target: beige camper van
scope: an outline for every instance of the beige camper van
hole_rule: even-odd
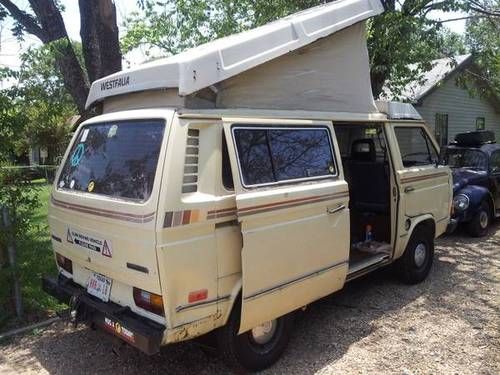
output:
[[[374,102],[371,91],[363,20],[384,11],[377,0],[342,0],[299,13],[264,27],[210,43],[187,52],[102,79],[92,85],[87,105],[101,109],[102,114],[80,124],[57,173],[51,198],[49,218],[59,275],[42,279],[45,290],[71,306],[71,320],[89,322],[148,354],[158,353],[161,346],[186,340],[213,332],[226,361],[249,370],[261,370],[275,362],[287,346],[294,311],[342,288],[347,282],[391,263],[406,284],[424,281],[432,266],[434,239],[445,231],[450,215],[452,191],[449,168],[437,164],[438,146],[417,113],[410,105]]]

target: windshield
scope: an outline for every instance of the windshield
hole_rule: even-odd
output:
[[[146,201],[150,196],[154,181],[158,159],[164,132],[165,124],[164,120],[135,120],[129,121],[111,122],[87,125],[81,128],[64,164],[58,183],[60,189],[72,190],[142,201]]]
[[[453,168],[466,168],[482,170],[487,171],[487,158],[485,154],[481,151],[475,149],[457,148],[459,149],[452,148],[454,149],[446,149],[444,157],[444,163],[448,165]]]

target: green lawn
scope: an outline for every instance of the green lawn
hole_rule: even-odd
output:
[[[25,318],[21,321],[11,319],[4,323],[3,329],[0,321],[0,331],[11,326],[23,325],[43,319],[53,314],[64,307],[53,298],[44,293],[41,288],[41,276],[47,274],[56,274],[57,271],[53,255],[47,219],[47,214],[48,204],[50,196],[51,186],[46,184],[45,180],[39,180],[34,183],[39,186],[40,207],[33,214],[34,226],[17,245],[17,260],[22,290],[25,313]]]

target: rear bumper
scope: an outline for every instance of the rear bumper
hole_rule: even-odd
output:
[[[133,313],[130,308],[121,306],[111,302],[106,303],[101,301],[86,293],[85,289],[75,283],[70,279],[60,275],[56,278],[46,276],[42,278],[42,287],[45,292],[53,296],[61,302],[68,303],[73,299],[73,305],[77,307],[77,315],[81,316],[85,322],[92,324],[108,332],[149,355],[155,354],[159,352],[162,339],[165,327],[157,323]]]

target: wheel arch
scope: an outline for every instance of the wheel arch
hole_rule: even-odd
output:
[[[494,218],[494,212],[495,208],[493,196],[489,190],[483,186],[475,185],[470,185],[458,191],[455,195],[461,194],[468,197],[470,204],[468,209],[472,214],[476,214],[482,202],[485,201],[488,203],[490,210],[490,216]]]
[[[393,261],[399,259],[403,254],[407,246],[410,239],[413,235],[417,227],[426,226],[431,232],[434,239],[436,235],[436,222],[434,218],[431,214],[426,214],[420,216],[408,219],[411,223],[409,228],[403,238],[400,237],[401,240],[398,245],[395,254]]]

